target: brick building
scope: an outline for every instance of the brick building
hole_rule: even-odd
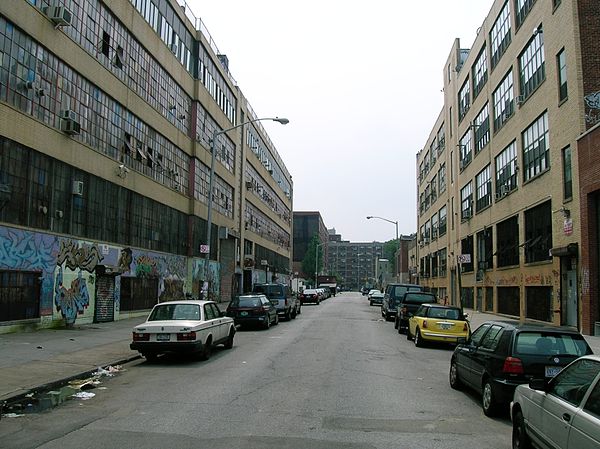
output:
[[[594,333],[593,325],[598,319],[598,265],[593,259],[597,250],[589,233],[597,233],[595,209],[597,185],[579,180],[592,169],[595,133],[586,134],[596,120],[600,105],[600,71],[598,65],[600,26],[600,2],[578,0],[529,1],[517,0],[495,0],[470,48],[463,48],[457,38],[442,69],[444,105],[423,148],[417,156],[419,208],[416,258],[421,283],[448,296],[451,302],[516,317],[576,327],[588,334]],[[580,196],[584,185],[587,198]]]
[[[62,321],[69,323],[115,320],[146,313],[157,301],[180,298],[186,293],[197,295],[202,284],[208,281],[210,297],[220,301],[251,287],[251,283],[269,278],[288,283],[291,264],[292,178],[261,122],[229,71],[227,57],[220,53],[203,23],[176,0],[83,0],[76,2],[36,0],[9,0],[0,2],[0,234],[3,250],[0,259],[0,333],[24,326],[50,326]],[[207,242],[208,206],[212,139],[216,142],[211,237]],[[255,263],[265,260],[267,270]]]

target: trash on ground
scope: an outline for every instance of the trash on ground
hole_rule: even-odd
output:
[[[83,400],[87,400],[93,398],[95,395],[95,393],[93,393],[85,391],[81,391],[72,395],[73,397],[78,398]]]
[[[15,418],[25,416],[24,414],[10,413],[5,413],[7,414],[2,414],[2,417],[5,418]]]
[[[106,368],[98,367],[97,371],[93,373],[96,376],[112,376],[116,374],[122,370],[122,368],[119,364],[115,366],[107,366]]]

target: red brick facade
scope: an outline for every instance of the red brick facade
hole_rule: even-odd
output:
[[[599,248],[598,244],[599,234],[599,225],[598,221],[600,200],[600,150],[600,123],[579,139],[577,149],[579,168],[580,208],[582,233],[581,238],[581,304],[582,308],[581,323],[581,329],[584,334],[594,335],[594,323],[600,321],[599,292]]]

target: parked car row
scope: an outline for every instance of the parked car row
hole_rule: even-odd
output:
[[[331,292],[329,287],[319,287],[321,288],[308,289],[304,289],[302,292],[298,293],[298,298],[301,304],[312,303],[318,305],[320,304],[320,302],[331,297]]]
[[[468,317],[459,307],[438,304],[433,294],[417,290],[415,286],[401,285],[405,292],[395,301],[396,309],[395,327],[419,348],[428,343],[450,343],[454,345],[449,368],[449,385],[454,389],[468,388],[481,395],[481,405],[485,416],[493,416],[502,410],[510,409],[513,449],[545,448],[562,449],[583,449],[600,448],[600,356],[595,356],[585,339],[578,331],[571,328],[538,323],[526,323],[509,320],[486,321],[471,333]],[[398,284],[390,284],[386,290],[382,306],[382,317],[391,310],[391,299]]]
[[[203,360],[209,359],[214,346],[221,344],[228,349],[232,348],[237,326],[255,325],[266,329],[279,323],[280,317],[289,320],[295,319],[301,312],[302,301],[290,292],[289,288],[283,284],[255,284],[252,293],[236,296],[229,303],[226,311],[221,311],[215,302],[190,299],[182,301],[172,301],[155,304],[145,323],[139,325],[134,328],[130,348],[139,351],[147,360],[155,360],[158,355],[168,353],[185,353],[194,355]]]

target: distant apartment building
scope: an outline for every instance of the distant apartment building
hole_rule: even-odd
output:
[[[377,242],[354,242],[346,241],[341,240],[330,240],[328,246],[328,262],[326,266],[329,275],[337,275],[340,280],[339,285],[347,289],[358,290],[364,286],[374,286],[381,271],[377,272],[378,267],[388,267],[390,264],[378,264],[379,259],[383,259],[383,243]],[[389,273],[386,272],[380,279],[389,279]]]
[[[0,242],[0,333],[22,326],[51,326],[60,323],[109,321],[144,314],[159,301],[182,298],[187,293],[197,296],[206,281],[210,298],[221,301],[250,288],[254,282],[275,280],[288,283],[291,269],[292,183],[288,170],[259,119],[228,70],[227,57],[219,52],[201,20],[177,0],[81,1],[0,1]],[[211,141],[215,135],[215,172],[211,186]],[[211,239],[207,242],[209,194],[212,199]]]
[[[411,283],[410,260],[410,250],[416,246],[416,234],[411,235],[400,235],[398,249],[395,254],[396,262],[396,271],[393,276],[395,281],[405,283]]]
[[[323,244],[319,248],[319,255],[324,258],[323,267],[327,266],[328,254],[328,246],[329,234],[319,211],[293,211],[293,272],[304,278],[314,277],[314,273],[302,273],[302,262],[305,258],[306,252],[313,237],[317,235],[320,243]]]
[[[495,0],[470,49],[463,48],[457,38],[443,69],[444,105],[423,148],[417,155],[418,185],[418,226],[416,260],[419,281],[456,304],[515,317],[576,327],[588,334],[594,333],[594,324],[600,320],[598,306],[599,169],[597,155],[600,149],[596,124],[600,121],[600,72],[597,61],[600,53],[600,2],[587,0],[555,0],[549,1]]]

